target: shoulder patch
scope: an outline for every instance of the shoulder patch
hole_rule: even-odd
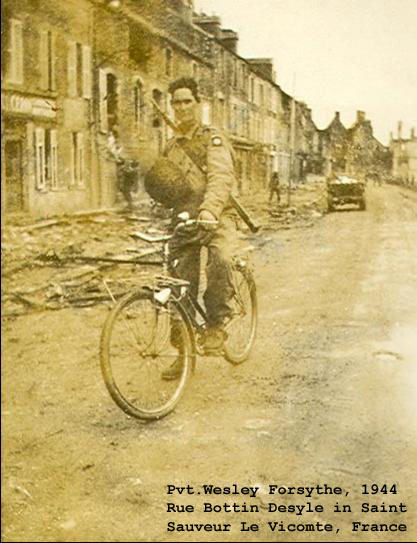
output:
[[[223,143],[223,141],[221,137],[217,135],[214,136],[213,135],[211,139],[212,145],[217,146],[221,146]]]

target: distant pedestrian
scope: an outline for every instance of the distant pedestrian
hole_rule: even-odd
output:
[[[110,131],[108,135],[107,144],[107,148],[108,154],[110,159],[114,161],[115,165],[115,171],[116,175],[115,182],[115,192],[121,190],[122,180],[122,168],[124,161],[124,151],[123,147],[120,143],[119,138],[119,133],[118,126],[114,125]]]
[[[133,202],[132,193],[136,193],[138,189],[139,181],[139,163],[135,160],[124,160],[120,166],[119,183],[119,190],[123,195],[126,201],[128,211],[133,211]]]
[[[277,204],[279,204],[281,199],[280,194],[280,181],[278,172],[273,172],[272,176],[271,177],[269,188],[269,203],[271,204],[275,193],[277,200]]]
[[[110,157],[114,159],[116,163],[121,163],[123,158],[123,148],[119,141],[119,132],[118,127],[119,126],[115,125],[109,133],[107,141],[107,149]]]

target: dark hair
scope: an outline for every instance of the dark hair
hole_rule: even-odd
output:
[[[191,92],[198,103],[200,100],[198,89],[198,85],[195,79],[188,77],[183,77],[173,81],[169,86],[168,91],[172,96],[176,90],[184,88],[188,88]]]

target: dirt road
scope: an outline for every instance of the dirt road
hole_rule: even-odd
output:
[[[415,541],[417,537],[417,195],[396,187],[368,187],[368,211],[342,211],[324,216],[311,227],[263,233],[271,239],[255,255],[260,308],[259,336],[251,359],[237,368],[218,358],[201,359],[186,396],[175,412],[160,422],[145,424],[126,417],[109,398],[99,373],[98,348],[100,329],[107,312],[106,307],[40,313],[6,321],[3,327],[3,541]],[[353,531],[353,522],[393,526],[406,525],[406,531]],[[205,495],[203,484],[235,489],[239,494]],[[167,503],[195,506],[193,512],[167,512]],[[372,484],[387,485],[388,493],[362,494]],[[228,531],[206,531],[200,524],[230,524]],[[315,487],[303,494],[289,494],[289,487]],[[204,512],[204,503],[218,504],[222,512]],[[362,511],[362,503],[378,504],[379,512]],[[175,531],[180,524],[194,524],[193,532]],[[167,485],[190,488],[184,490],[167,495]],[[350,506],[351,511],[335,512],[335,503]],[[397,511],[385,512],[382,504],[396,505]],[[285,509],[292,504],[300,505],[299,514]],[[279,493],[268,495],[269,485],[277,485]],[[225,511],[224,503],[238,510]],[[306,524],[314,525],[314,531],[306,531]]]

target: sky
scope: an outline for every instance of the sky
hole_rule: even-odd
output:
[[[195,0],[195,11],[220,15],[223,28],[231,28],[239,33],[238,54],[243,57],[262,57],[273,58],[277,82],[284,91],[307,103],[312,108],[313,118],[318,128],[325,128],[333,118],[335,110],[340,112],[342,121],[348,128],[354,123],[357,110],[365,111],[373,126],[375,135],[384,145],[388,143],[390,130],[396,137],[398,120],[403,121],[403,137],[408,136],[413,125],[417,132],[417,0]]]

